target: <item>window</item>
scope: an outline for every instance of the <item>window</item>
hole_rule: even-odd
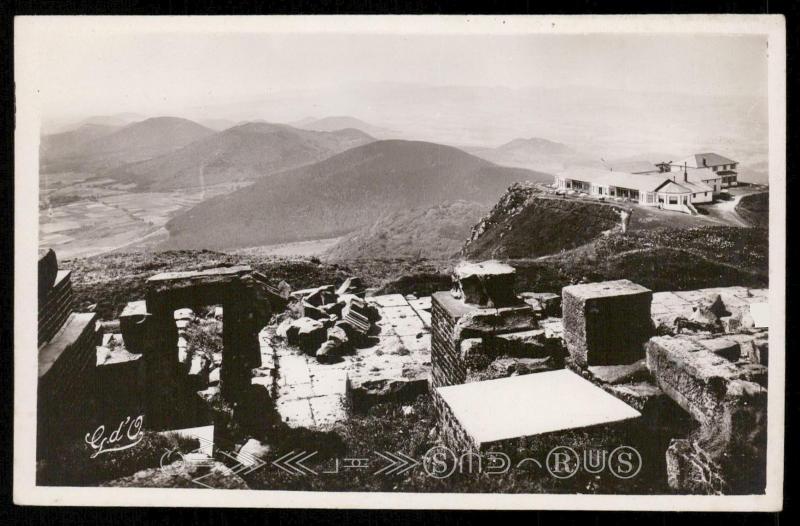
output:
[[[678,204],[678,197],[676,196],[669,196],[668,200],[669,204]]]
[[[717,172],[718,167],[717,166],[713,166],[712,169],[713,172]]]
[[[705,192],[704,195],[706,198],[708,196],[708,192]]]

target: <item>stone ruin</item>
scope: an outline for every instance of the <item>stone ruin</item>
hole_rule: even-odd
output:
[[[78,313],[72,311],[73,295],[71,284],[71,271],[59,269],[56,255],[53,250],[40,251],[38,266],[38,368],[37,413],[37,454],[43,455],[53,447],[57,441],[80,436],[86,426],[85,412],[75,412],[75,407],[87,407],[93,403],[94,386],[90,374],[95,358],[95,348],[98,338],[95,328],[97,316],[94,312]]]
[[[672,490],[683,493],[718,494],[758,493],[765,491],[767,370],[768,348],[766,306],[767,291],[735,287],[656,293],[626,280],[566,286],[560,294],[513,293],[513,268],[497,262],[457,266],[454,290],[432,295],[432,356],[431,391],[439,416],[440,436],[448,446],[461,450],[522,449],[534,439],[577,431],[621,430],[616,436],[638,436],[660,448],[654,455],[661,457],[661,473]]]
[[[381,398],[410,399],[427,390],[430,361],[430,299],[394,294],[370,297],[358,278],[350,278],[336,288],[332,285],[294,291],[283,281],[276,287],[269,286],[267,278],[245,265],[186,272],[170,272],[155,275],[146,280],[145,299],[128,302],[116,320],[98,322],[92,313],[80,325],[90,337],[79,340],[83,364],[64,378],[86,386],[87,401],[73,407],[82,407],[98,423],[113,425],[127,416],[145,414],[147,430],[203,429],[227,403],[237,423],[254,432],[280,425],[327,432],[347,420],[354,404],[369,404]],[[196,351],[190,330],[199,323],[213,324],[210,313],[222,323],[222,350],[210,356]],[[53,273],[55,286],[47,292],[48,304],[62,306],[64,293],[71,293],[67,271]],[[61,322],[51,320],[56,316],[64,317],[63,308],[44,309],[39,326],[46,328]],[[40,350],[40,371],[49,366],[52,345]],[[41,400],[59,400],[58,388]],[[62,352],[61,365],[73,361]],[[79,339],[70,332],[68,341]]]
[[[269,285],[265,277],[248,266],[235,266],[196,271],[162,273],[147,279],[146,300],[128,303],[119,319],[122,341],[128,355],[142,355],[143,374],[146,380],[143,397],[149,425],[160,428],[190,425],[196,422],[202,398],[197,397],[197,389],[209,383],[218,383],[223,397],[234,405],[244,403],[250,384],[251,370],[262,365],[258,334],[274,313],[282,309],[288,301],[288,292],[279,290]],[[194,311],[204,306],[217,306],[214,314],[223,316],[222,351],[218,368],[212,368],[207,357],[189,354],[186,348],[185,329],[195,318]],[[197,380],[204,374],[204,382]]]
[[[430,361],[430,299],[396,294],[371,296],[357,278],[349,278],[337,288],[331,285],[291,292],[289,308],[261,332],[262,367],[253,371],[252,383],[264,389],[272,400],[283,423],[292,428],[303,428],[315,431],[329,431],[346,421],[354,408],[364,407],[382,399],[409,400],[427,390]]]
[[[84,419],[74,415],[96,415],[103,422],[122,415],[147,414],[147,428],[173,430],[207,424],[199,414],[219,396],[239,408],[269,400],[281,425],[327,432],[348,419],[353,407],[383,399],[410,400],[429,389],[439,416],[439,437],[446,445],[463,450],[523,449],[540,437],[557,437],[567,432],[613,430],[617,436],[644,435],[656,443],[667,485],[679,493],[756,493],[764,491],[768,346],[767,291],[737,287],[654,293],[627,280],[572,285],[558,293],[516,292],[513,267],[495,261],[457,266],[452,289],[421,298],[396,294],[374,296],[354,277],[340,285],[293,291],[284,283],[272,288],[265,277],[247,266],[158,274],[147,280],[146,299],[128,303],[117,321],[100,323],[95,313],[73,313],[69,271],[59,270],[54,252],[40,255],[39,310],[39,449],[45,451],[41,438],[73,439],[66,422],[85,434]],[[192,353],[186,333],[202,306],[213,306],[214,317],[223,319],[223,351],[211,361]],[[249,452],[264,450],[265,446],[253,437],[245,444]]]

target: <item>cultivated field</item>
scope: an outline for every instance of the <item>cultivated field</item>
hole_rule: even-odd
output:
[[[133,248],[155,237],[159,238],[166,234],[162,227],[170,218],[204,200],[236,189],[236,185],[220,185],[183,191],[134,193],[130,191],[130,185],[123,185],[109,179],[91,179],[91,174],[66,173],[42,175],[40,186],[39,247],[53,248],[61,258],[86,257],[108,252],[125,247]]]

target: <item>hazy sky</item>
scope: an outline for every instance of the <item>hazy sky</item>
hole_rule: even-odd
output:
[[[281,34],[163,34],[99,36],[87,31],[39,41],[39,87],[44,115],[51,118],[129,112],[146,114],[175,113],[186,107],[260,99],[278,91],[319,88],[366,82],[407,82],[434,85],[528,87],[588,86],[638,91],[673,92],[707,95],[736,95],[767,96],[766,37],[756,35],[738,36],[661,34],[647,35],[469,35]]]

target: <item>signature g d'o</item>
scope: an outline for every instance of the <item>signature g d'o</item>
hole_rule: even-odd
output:
[[[94,458],[103,453],[125,450],[138,444],[144,438],[143,423],[143,414],[133,419],[129,416],[119,423],[118,427],[106,436],[106,429],[104,425],[98,426],[92,434],[87,433],[85,437],[85,442],[95,451],[90,458]]]

